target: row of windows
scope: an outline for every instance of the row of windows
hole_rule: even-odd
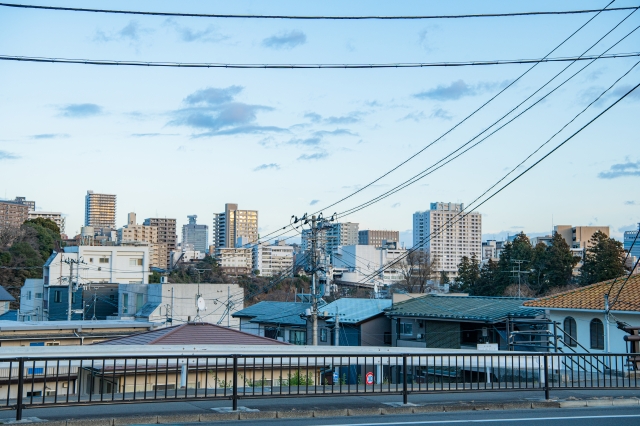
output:
[[[590,349],[596,349],[603,350],[605,349],[604,342],[604,327],[602,321],[599,319],[595,318],[590,321]],[[572,347],[577,347],[577,324],[574,318],[570,317],[565,317],[563,324],[565,345]]]

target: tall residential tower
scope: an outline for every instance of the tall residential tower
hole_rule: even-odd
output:
[[[95,228],[116,228],[116,195],[110,194],[99,194],[89,190],[85,198],[85,226],[89,226]]]
[[[237,204],[226,203],[225,206],[225,212],[214,214],[213,229],[213,243],[216,249],[223,248],[235,248],[239,240],[243,246],[248,244],[252,245],[257,243],[258,239],[258,211],[254,210],[239,210]]]

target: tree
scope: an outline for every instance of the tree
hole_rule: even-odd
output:
[[[609,237],[601,231],[597,231],[589,241],[581,271],[580,281],[581,285],[587,285],[620,277],[626,273],[624,265],[625,252],[621,243]]]
[[[484,263],[480,269],[479,277],[475,284],[471,289],[470,294],[476,296],[494,296],[503,294],[496,291],[495,283],[498,270],[498,263],[490,259],[485,263]]]
[[[424,293],[427,288],[427,281],[433,278],[434,270],[434,265],[430,257],[429,253],[417,250],[409,253],[402,261],[398,261],[394,266],[399,268],[403,276],[403,282],[404,290],[410,293]]]
[[[573,269],[580,259],[572,254],[569,246],[560,234],[555,233],[546,251],[544,262],[545,276],[544,285],[538,289],[538,293],[546,293],[552,288],[559,287],[563,287],[569,284],[573,275]]]
[[[480,278],[480,266],[475,254],[470,258],[464,255],[458,267],[458,276],[455,278],[454,283],[453,290],[460,292],[471,292],[476,285]]]

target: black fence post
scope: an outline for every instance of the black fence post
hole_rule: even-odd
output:
[[[548,400],[550,399],[550,393],[549,376],[548,355],[549,354],[545,354],[544,357],[544,365],[545,385],[545,389],[544,387],[545,393],[545,399]]]
[[[18,365],[18,384],[16,404],[16,421],[22,421],[23,401],[23,396],[24,374],[24,358],[20,357]],[[10,384],[9,388],[8,392],[10,392]]]
[[[232,394],[232,407],[233,411],[238,411],[238,388],[237,384],[238,372],[238,355],[233,355],[233,371]]]
[[[403,403],[404,405],[408,404],[408,383],[407,376],[408,378],[407,371],[407,356],[403,354]]]

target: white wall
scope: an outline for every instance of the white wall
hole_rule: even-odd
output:
[[[20,307],[18,321],[38,321],[43,320],[43,303],[44,283],[44,279],[26,279],[24,284],[21,289],[20,302]]]
[[[548,315],[551,320],[559,323],[559,327],[563,328],[564,319],[569,316],[575,319],[577,328],[577,341],[591,353],[625,353],[628,351],[624,336],[628,334],[616,327],[615,319],[625,322],[633,326],[640,326],[640,313],[627,313],[613,312],[608,326],[602,311],[597,312],[595,311],[591,312],[583,310],[547,310]],[[605,338],[605,350],[592,349],[590,346],[590,323],[595,317],[601,320],[604,326]],[[583,348],[577,347],[572,348],[577,352],[584,352]],[[609,349],[607,352],[607,341],[609,342]],[[610,337],[607,339],[607,331]],[[568,353],[572,351],[567,350]]]
[[[123,284],[119,285],[120,311],[120,316],[125,317],[135,315],[139,308],[138,298],[142,296],[142,306],[148,302],[157,305],[148,318],[152,322],[164,322],[168,314],[173,320],[173,325],[179,325],[190,320],[195,321],[198,313],[203,322],[217,323],[225,312],[229,293],[232,304],[230,315],[244,308],[244,291],[238,284],[214,284],[208,283],[194,284],[167,283],[163,284]],[[220,325],[225,326],[229,325],[233,328],[238,328],[240,324],[239,319],[225,316]],[[205,302],[206,310],[198,312],[196,305],[196,294],[201,294]],[[123,305],[126,293],[128,302],[126,312]],[[173,303],[173,313],[171,316],[171,307]]]

